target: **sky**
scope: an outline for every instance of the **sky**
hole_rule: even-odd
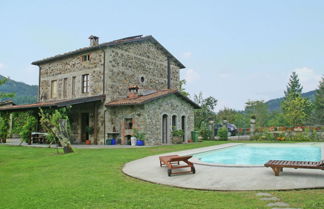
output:
[[[99,36],[101,43],[133,35],[152,35],[187,67],[181,70],[181,79],[185,79],[187,83],[185,87],[192,97],[201,91],[204,97],[212,96],[218,100],[216,110],[227,108],[242,110],[248,100],[267,100],[283,96],[290,75],[294,70],[299,76],[304,92],[316,89],[324,72],[324,1],[275,0],[269,1],[250,0],[238,1],[225,0],[221,1],[195,0],[140,0],[98,1],[94,0],[66,1],[57,0],[53,1],[31,1],[0,0],[0,74],[28,84],[38,84],[38,67],[31,65],[31,62],[58,54],[84,47],[89,45],[88,36],[93,35]]]

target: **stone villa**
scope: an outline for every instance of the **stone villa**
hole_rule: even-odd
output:
[[[95,36],[90,36],[90,46],[33,62],[32,64],[39,66],[39,103],[24,105],[15,105],[0,107],[1,111],[20,111],[37,108],[57,108],[71,105],[71,119],[74,143],[81,143],[88,139],[95,144],[104,144],[107,138],[112,137],[120,139],[120,144],[127,144],[135,129],[146,134],[146,145],[171,144],[171,132],[175,127],[184,131],[183,141],[190,139],[194,124],[194,117],[193,110],[200,107],[189,99],[178,92],[180,69],[184,68],[183,64],[178,60],[152,36],[133,36],[105,43],[99,44],[99,38]],[[90,126],[94,131],[91,135],[86,131]]]

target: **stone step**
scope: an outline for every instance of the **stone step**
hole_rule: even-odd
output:
[[[257,193],[256,196],[266,196],[269,197],[273,195],[269,193],[263,193],[259,192],[261,193]]]
[[[280,199],[276,197],[263,197],[265,198],[261,198],[260,200],[269,201],[280,201]]]
[[[272,203],[268,203],[267,206],[270,207],[276,206],[281,207],[287,207],[290,205],[288,203],[282,202],[276,202]]]

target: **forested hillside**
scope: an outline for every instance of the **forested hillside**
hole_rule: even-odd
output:
[[[4,85],[0,86],[0,92],[11,93],[15,93],[15,97],[9,99],[14,101],[14,103],[19,104],[26,104],[35,103],[37,100],[38,86],[36,85],[29,85],[22,82],[18,82],[10,79]],[[0,79],[3,79],[4,77],[0,75]],[[5,100],[9,100],[7,99],[2,99]]]
[[[268,109],[271,111],[275,111],[280,109],[280,103],[282,102],[283,98],[282,96],[281,98],[273,99],[266,102],[267,106],[268,104]],[[306,98],[307,98],[313,101],[315,97],[315,94],[316,90],[312,90],[314,91],[310,91],[302,94],[303,97]]]

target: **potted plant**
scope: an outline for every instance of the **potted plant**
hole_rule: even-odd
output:
[[[94,132],[94,131],[93,127],[86,127],[85,130],[86,132],[89,136],[93,134]],[[91,142],[88,138],[85,142],[87,143],[85,144],[89,144],[87,145],[91,144]]]
[[[134,136],[136,139],[136,146],[144,146],[145,137],[145,133],[141,132],[136,129],[134,129]]]
[[[183,130],[179,129],[180,130],[173,130],[172,133],[172,143],[175,144],[181,144],[183,139],[184,134]]]

